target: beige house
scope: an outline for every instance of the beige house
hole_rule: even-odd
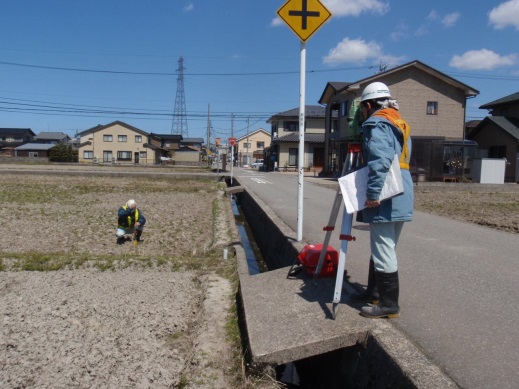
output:
[[[299,108],[295,108],[290,110],[278,113],[269,118],[267,122],[271,124],[272,139],[272,143],[267,155],[267,170],[270,171],[278,169],[295,169],[298,165],[299,135]],[[308,169],[313,168],[321,170],[324,165],[325,145],[325,108],[321,106],[311,105],[305,106],[305,123],[304,156],[303,167]]]
[[[245,166],[253,163],[260,159],[264,159],[264,150],[269,147],[271,143],[271,134],[265,130],[261,128],[237,139],[234,147],[235,159],[239,166]]]
[[[109,124],[97,126],[79,133],[80,141],[78,159],[79,163],[100,163],[141,164],[155,164],[160,163],[160,158],[163,150],[159,144],[154,145],[150,142],[148,133],[137,128],[120,121],[116,121]]]
[[[443,153],[441,142],[450,140],[452,147],[457,148],[456,142],[461,142],[463,148],[467,99],[478,95],[479,91],[419,61],[416,60],[352,83],[338,82],[328,82],[318,103],[326,105],[326,134],[325,171],[329,173],[340,172],[350,142],[358,141],[358,135],[350,125],[352,117],[352,107],[359,98],[364,88],[369,84],[376,81],[385,83],[389,88],[393,97],[398,101],[402,115],[412,128],[413,150],[414,162],[418,168],[423,169],[429,177],[436,179],[444,174],[443,170],[449,165],[448,161],[440,162],[445,166],[436,166],[440,164],[434,160],[433,154]],[[434,146],[435,141],[439,146]]]

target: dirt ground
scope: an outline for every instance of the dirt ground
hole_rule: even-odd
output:
[[[231,242],[230,205],[224,199],[222,184],[212,181],[127,178],[19,175],[0,172],[0,187],[3,221],[0,226],[0,376],[0,388],[229,388],[237,386],[232,359],[232,345],[226,331],[234,289],[228,273],[231,266],[222,259],[223,246]],[[143,243],[135,247],[130,242],[117,246],[115,235],[117,209],[130,198],[135,198],[147,219]]]

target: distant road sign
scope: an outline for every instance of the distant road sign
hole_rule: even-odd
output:
[[[232,146],[234,146],[236,142],[237,139],[235,138],[228,138],[229,144]]]
[[[292,30],[300,39],[301,41],[306,42],[333,14],[318,0],[288,0],[282,7],[278,9],[277,14]]]

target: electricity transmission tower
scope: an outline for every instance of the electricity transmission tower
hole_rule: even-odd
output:
[[[184,61],[182,55],[178,61],[178,67],[177,71],[178,75],[177,80],[177,90],[175,102],[173,118],[172,123],[171,134],[182,135],[184,138],[189,136],[188,133],[187,117],[185,100],[184,85]]]

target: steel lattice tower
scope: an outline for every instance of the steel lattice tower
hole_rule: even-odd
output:
[[[178,61],[178,67],[177,71],[178,75],[177,80],[177,90],[175,102],[173,118],[172,123],[171,133],[181,135],[184,137],[188,137],[188,132],[187,117],[185,100],[184,85],[184,61],[182,55]]]

